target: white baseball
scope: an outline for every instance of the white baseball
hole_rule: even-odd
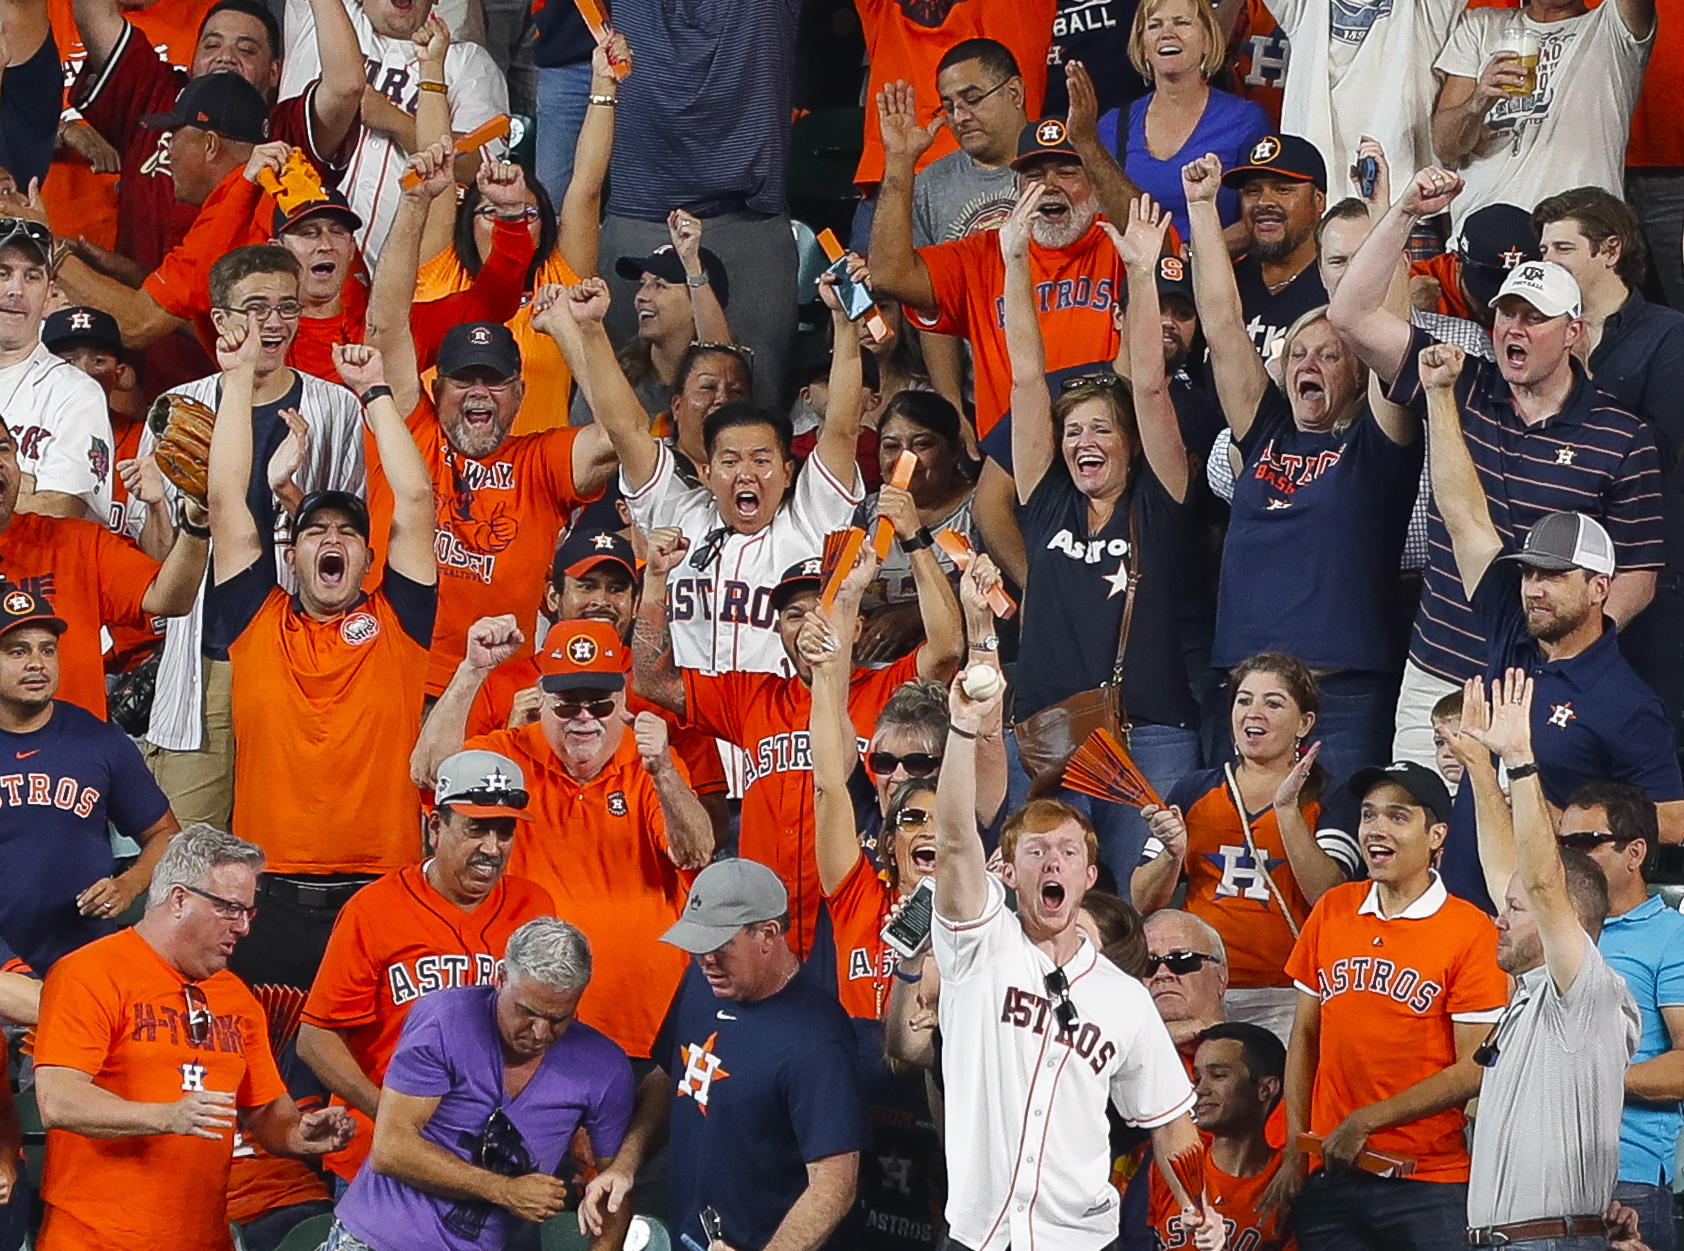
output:
[[[966,697],[975,702],[984,702],[994,697],[1000,690],[1004,684],[1002,676],[995,668],[984,666],[977,666],[968,670],[962,680],[961,687]]]

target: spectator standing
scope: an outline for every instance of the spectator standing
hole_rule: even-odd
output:
[[[1660,696],[1675,736],[1684,728],[1684,565],[1684,414],[1675,397],[1684,394],[1684,313],[1648,302],[1637,288],[1647,275],[1647,250],[1638,217],[1631,207],[1600,188],[1583,187],[1541,201],[1534,213],[1546,258],[1564,267],[1579,284],[1585,321],[1585,362],[1597,385],[1648,426],[1657,446],[1662,477],[1661,511],[1666,565],[1657,575],[1654,598],[1621,635],[1621,649],[1645,683]]]
[[[1684,1087],[1678,1076],[1679,1053],[1684,1050],[1684,918],[1658,895],[1650,895],[1644,870],[1659,840],[1654,803],[1635,785],[1601,781],[1580,786],[1570,797],[1558,825],[1557,840],[1562,849],[1586,854],[1604,870],[1610,908],[1597,944],[1604,957],[1623,976],[1638,1005],[1643,1033],[1625,1075],[1626,1100],[1620,1128],[1620,1167],[1615,1199],[1638,1212],[1644,1237],[1656,1251],[1672,1251],[1676,1244],[1672,1185]]]
[[[298,1035],[298,1056],[348,1109],[359,1130],[351,1145],[323,1161],[325,1168],[349,1184],[367,1157],[385,1074],[410,1011],[420,999],[446,989],[492,984],[510,936],[527,922],[554,912],[554,901],[541,886],[506,871],[517,834],[533,837],[524,775],[515,761],[492,752],[462,752],[441,762],[427,833],[431,855],[423,862],[384,876],[353,896],[338,917],[304,1009]]]
[[[1254,103],[1210,87],[1209,81],[1226,63],[1227,43],[1215,7],[1195,0],[1147,0],[1136,8],[1127,53],[1133,66],[1152,86],[1150,93],[1130,104],[1126,116],[1116,111],[1100,117],[1099,138],[1113,151],[1133,182],[1167,210],[1182,240],[1189,232],[1187,204],[1182,187],[1182,166],[1203,154],[1214,154],[1226,169],[1234,167],[1273,129],[1267,115]],[[1220,193],[1217,204],[1225,227],[1239,217],[1237,196],[1231,190]]]
[[[1486,1059],[1473,1135],[1467,1218],[1470,1243],[1542,1251],[1594,1251],[1606,1244],[1602,1215],[1614,1197],[1627,1066],[1640,1042],[1639,1010],[1623,977],[1600,952],[1596,942],[1608,909],[1607,881],[1598,865],[1582,852],[1558,847],[1533,751],[1533,679],[1511,668],[1501,683],[1492,683],[1490,711],[1481,708],[1469,733],[1500,757],[1510,780],[1511,828],[1480,832],[1504,844],[1517,863],[1498,923],[1497,964],[1516,981],[1512,1001],[1484,1049]]]
[[[45,988],[35,1046],[36,1094],[49,1142],[42,1190],[46,1211],[37,1245],[48,1251],[93,1246],[135,1251],[172,1239],[198,1248],[231,1248],[225,1208],[234,1130],[273,1154],[313,1158],[347,1145],[353,1129],[342,1108],[300,1114],[275,1069],[263,1010],[243,983],[227,969],[229,954],[249,929],[263,856],[259,847],[197,824],[173,837],[151,878],[145,915],[134,927],[91,943],[56,967]]]
[[[1655,0],[1619,0],[1610,7],[1589,8],[1583,0],[1548,0],[1524,9],[1473,7],[1461,15],[1432,68],[1444,78],[1433,118],[1433,147],[1439,162],[1462,173],[1467,192],[1450,205],[1453,231],[1469,213],[1494,201],[1530,206],[1563,187],[1596,186],[1616,196],[1622,192],[1630,117],[1637,102],[1656,29]],[[1535,67],[1523,68],[1514,49],[1523,38],[1536,48]]]
[[[1657,3],[1657,29],[1641,92],[1631,118],[1630,137],[1625,159],[1625,197],[1640,218],[1645,236],[1655,241],[1652,250],[1656,278],[1664,303],[1676,309],[1684,308],[1684,252],[1672,243],[1684,236],[1684,135],[1672,124],[1673,104],[1684,84],[1684,31],[1676,17],[1677,8],[1668,2],[1663,16]]]
[[[1049,68],[1043,115],[1057,116],[1067,112],[1069,105],[1067,82],[1061,68],[1073,60],[1091,68],[1099,114],[1126,107],[1150,91],[1150,85],[1130,63],[1127,50],[1138,0],[1060,0],[1053,20],[1052,41],[1046,57]]]
[[[1220,172],[1222,187],[1238,191],[1243,254],[1233,265],[1248,335],[1265,361],[1275,361],[1281,340],[1298,319],[1329,300],[1318,267],[1317,225],[1326,206],[1327,178],[1323,157],[1310,142],[1292,134],[1266,135],[1245,154],[1244,163],[1226,171],[1212,170],[1204,157],[1197,163],[1199,181]],[[1209,199],[1209,190],[1201,185],[1201,198]]]
[[[0,842],[7,865],[5,904],[0,905],[0,940],[41,976],[57,959],[112,930],[110,924],[147,888],[153,869],[179,824],[128,735],[84,709],[55,699],[59,684],[58,639],[69,628],[45,600],[13,586],[0,584],[0,745],[13,750],[18,772],[0,778],[7,802],[0,816]],[[108,831],[112,827],[141,846],[140,858],[121,875],[116,873]]]
[[[295,595],[282,590],[249,499],[252,394],[263,323],[250,313],[246,321],[228,318],[218,350],[224,373],[209,469],[211,528],[214,540],[213,583],[207,597],[206,648],[214,659],[229,659],[234,740],[234,824],[270,850],[269,866],[259,885],[265,908],[237,970],[250,981],[309,988],[339,909],[374,876],[419,861],[418,792],[409,779],[404,749],[417,735],[436,597],[433,496],[425,466],[386,385],[379,351],[351,344],[335,352],[342,377],[359,395],[395,501],[383,572],[372,595],[361,589],[372,566],[368,510],[360,498],[340,490],[317,491],[301,502],[293,521],[288,561],[298,581]],[[369,836],[350,844],[338,834],[343,811],[356,811]]]
[[[534,174],[554,203],[559,203],[572,177],[576,144],[592,103],[593,86],[592,55],[596,42],[576,6],[544,3],[532,14],[533,36],[532,53],[537,79],[535,122]]]
[[[853,1204],[860,1153],[872,1140],[855,1071],[853,1033],[841,1008],[811,968],[804,969],[787,943],[789,900],[772,869],[751,860],[729,858],[697,875],[682,915],[661,940],[691,955],[694,964],[679,987],[658,1038],[654,1069],[643,1078],[632,1128],[614,1162],[588,1184],[581,1219],[594,1234],[625,1205],[627,1193],[662,1121],[671,1123],[669,1230],[697,1241],[708,1236],[699,1217],[705,1207],[717,1212],[725,1244],[740,1251],[758,1251],[769,1246],[821,1248]]]
[[[1478,1091],[1480,1071],[1472,1055],[1501,1015],[1508,988],[1494,957],[1494,926],[1477,908],[1450,895],[1431,865],[1448,832],[1451,800],[1437,774],[1421,766],[1404,762],[1358,772],[1348,788],[1361,805],[1360,839],[1370,881],[1336,886],[1317,902],[1287,965],[1300,993],[1288,1056],[1286,1087],[1287,1131],[1282,1168],[1260,1203],[1265,1208],[1292,1199],[1296,1237],[1304,1251],[1446,1247],[1459,1244],[1466,1228],[1468,1163],[1462,1107]],[[1352,1167],[1364,1148],[1415,1160],[1410,1178],[1380,1178]],[[1296,1139],[1307,1130],[1319,1136],[1322,1167],[1305,1182],[1307,1160]],[[1375,1040],[1386,1040],[1387,1062],[1373,1063]]]
[[[1018,138],[1029,121],[1026,81],[1012,49],[992,38],[971,38],[951,46],[937,65],[935,82],[942,118],[959,147],[919,168],[913,187],[913,244],[920,249],[998,226],[1016,199],[1017,173],[1013,168]],[[928,157],[940,145],[932,144]]]
[[[58,134],[61,73],[46,0],[24,0],[6,5],[7,26],[0,72],[0,168],[5,168],[23,185],[46,180]]]
[[[524,1221],[544,1222],[561,1211],[566,1185],[554,1175],[577,1131],[583,1129],[599,1162],[611,1167],[631,1117],[634,1086],[626,1056],[608,1039],[574,1017],[592,974],[592,951],[583,933],[564,921],[539,916],[513,932],[493,984],[441,989],[410,1011],[386,1074],[370,1159],[337,1205],[335,1226],[324,1245],[334,1251],[395,1251],[420,1245],[454,1251],[506,1247]],[[591,1244],[593,1251],[620,1247],[632,1212],[626,1205]]]

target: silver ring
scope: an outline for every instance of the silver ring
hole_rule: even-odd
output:
[[[1512,704],[1518,705],[1523,703],[1523,696],[1516,695],[1518,696],[1513,697],[1511,701]]]

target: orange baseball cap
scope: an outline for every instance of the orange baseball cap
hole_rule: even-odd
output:
[[[615,691],[623,689],[630,658],[629,650],[612,626],[605,622],[588,619],[572,619],[559,622],[550,628],[537,658],[540,674],[540,689],[551,694],[576,689]]]

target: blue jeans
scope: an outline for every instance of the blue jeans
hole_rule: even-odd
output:
[[[1062,788],[1053,796],[1086,813],[1098,836],[1100,858],[1116,879],[1117,894],[1128,900],[1132,873],[1139,864],[1148,832],[1147,825],[1135,808],[1090,798]],[[1181,778],[1199,768],[1200,759],[1197,730],[1150,724],[1134,726],[1129,740],[1130,755],[1161,797]],[[1006,736],[1009,776],[1007,810],[1013,813],[1027,801],[1030,781],[1019,760],[1015,736],[1008,731]]]
[[[1311,1174],[1293,1206],[1293,1222],[1300,1251],[1444,1251],[1465,1246],[1467,1184],[1378,1177],[1358,1170],[1321,1171]]]
[[[1676,309],[1684,309],[1684,259],[1680,250],[1681,235],[1684,231],[1684,170],[1670,167],[1628,167],[1626,174],[1626,192],[1628,201],[1637,214],[1648,242],[1654,269],[1668,305]]]
[[[586,114],[592,72],[589,61],[561,67],[538,67],[537,72],[537,103],[535,149],[535,173],[558,212],[571,177],[577,141]]]
[[[1323,744],[1317,761],[1326,769],[1335,785],[1341,785],[1361,767],[1390,764],[1399,678],[1395,674],[1355,671],[1340,671],[1317,678],[1321,697],[1321,710],[1309,739]]]
[[[1622,1204],[1638,1211],[1640,1237],[1654,1251],[1677,1251],[1676,1208],[1673,1194],[1669,1185],[1622,1181],[1617,1183],[1613,1197]]]

